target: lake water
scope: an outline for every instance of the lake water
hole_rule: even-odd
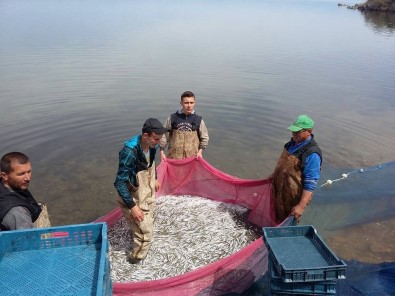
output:
[[[145,118],[155,117],[163,121],[179,107],[179,96],[185,90],[192,90],[196,96],[196,111],[203,116],[210,132],[210,142],[204,156],[212,165],[227,173],[241,178],[260,179],[268,177],[273,170],[283,145],[292,136],[286,129],[299,114],[309,114],[316,122],[315,135],[324,155],[323,174],[320,184],[354,170],[395,161],[395,17],[389,15],[367,14],[337,6],[337,1],[280,0],[276,1],[211,1],[57,0],[0,0],[0,152],[21,151],[29,155],[33,165],[32,191],[37,200],[47,202],[53,225],[76,224],[93,221],[116,207],[113,183],[117,167],[118,152],[125,140],[139,133]],[[395,211],[394,166],[389,165],[365,174],[352,174],[349,178],[318,189],[301,223],[314,224],[341,257],[369,262],[395,261]]]

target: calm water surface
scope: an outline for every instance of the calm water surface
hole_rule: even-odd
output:
[[[162,121],[178,108],[179,96],[185,90],[195,91],[197,101],[196,111],[203,116],[209,129],[210,142],[204,156],[211,164],[227,173],[243,178],[262,179],[270,175],[284,144],[291,136],[286,129],[298,114],[308,113],[316,122],[315,134],[324,154],[323,177],[321,183],[357,168],[373,166],[395,160],[395,18],[376,14],[365,14],[338,6],[336,1],[281,0],[277,1],[140,1],[0,0],[0,150],[1,154],[14,150],[23,151],[31,157],[34,171],[31,189],[37,199],[48,202],[52,223],[56,225],[90,222],[116,207],[113,183],[117,167],[118,152],[125,140],[141,131],[142,124],[147,117],[156,117]],[[393,227],[395,204],[394,169],[390,167],[377,173],[342,181],[329,188],[319,188],[303,222],[314,224],[329,239],[334,237],[333,246],[342,254],[348,253],[338,239],[363,231],[377,232],[371,225],[385,225],[386,240],[379,240],[380,249],[372,261],[395,261],[395,243]],[[365,239],[359,257],[370,252],[371,246]]]

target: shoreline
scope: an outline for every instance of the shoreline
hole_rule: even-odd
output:
[[[349,9],[356,9],[361,11],[378,12],[395,13],[395,0],[374,0],[376,1],[370,0],[365,1],[367,2],[351,5],[350,5],[342,3],[338,3],[338,6],[344,6],[348,8]]]

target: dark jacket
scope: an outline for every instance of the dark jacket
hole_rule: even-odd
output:
[[[301,167],[302,171],[303,171],[307,157],[313,153],[317,153],[320,157],[322,165],[322,154],[321,150],[316,142],[315,141],[313,136],[311,140],[311,141],[300,149],[299,149],[292,154],[301,160]],[[284,146],[285,149],[288,150],[288,147],[292,144],[292,140],[287,143]]]
[[[40,206],[33,197],[29,190],[18,190],[12,191],[3,185],[0,178],[0,223],[9,210],[15,207],[20,206],[24,207],[28,209],[30,213],[32,218],[32,222],[35,222],[39,216],[41,212],[41,208]]]

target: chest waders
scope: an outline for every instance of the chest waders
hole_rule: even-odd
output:
[[[138,172],[136,176],[138,186],[131,190],[131,194],[135,203],[144,213],[144,220],[136,224],[130,213],[129,208],[118,200],[122,211],[123,215],[130,225],[133,242],[132,249],[129,255],[130,258],[137,259],[144,259],[148,252],[153,236],[153,225],[154,221],[153,217],[153,213],[155,206],[155,162],[149,169]]]
[[[278,222],[282,222],[290,213],[293,207],[297,205],[300,202],[303,190],[302,185],[302,181],[301,160],[284,149],[278,161],[274,172],[272,176],[273,179],[272,184],[272,194],[274,201]]]
[[[196,156],[199,148],[199,139],[197,131],[188,131],[172,130],[168,148],[168,158],[177,159],[181,159],[193,156]]]
[[[39,203],[40,206],[42,211],[41,211],[40,215],[36,221],[35,220],[34,224],[36,228],[40,228],[51,227],[51,223],[49,219],[49,213],[48,215],[47,205],[44,203]]]

